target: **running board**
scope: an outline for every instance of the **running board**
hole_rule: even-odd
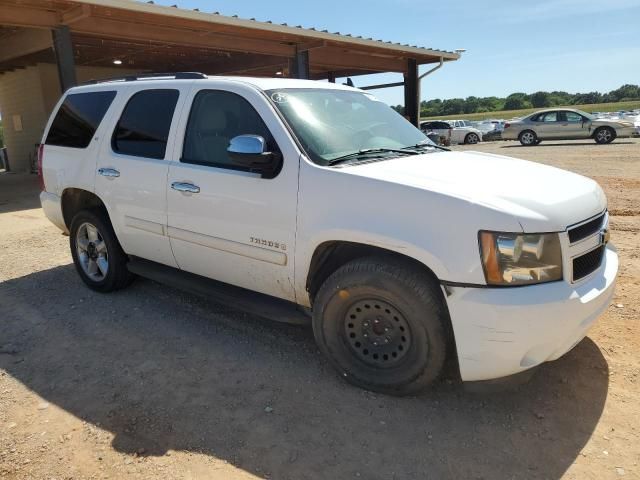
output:
[[[297,325],[310,325],[311,317],[295,303],[224,283],[151,261],[132,256],[130,261],[127,265],[129,271],[138,275],[217,302],[270,320]]]

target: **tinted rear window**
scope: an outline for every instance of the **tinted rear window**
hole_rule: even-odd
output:
[[[133,95],[127,104],[113,134],[112,145],[114,151],[123,154],[143,157],[160,159],[164,158],[171,123],[179,95],[179,90],[157,89],[141,91]]]
[[[116,91],[101,91],[97,92],[68,94],[56,115],[49,130],[45,144],[76,148],[87,148],[105,114],[116,95]]]

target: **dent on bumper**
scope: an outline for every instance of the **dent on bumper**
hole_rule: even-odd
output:
[[[61,200],[59,196],[49,192],[44,191],[40,193],[40,199],[42,207],[46,217],[55,225],[64,232],[69,233],[65,223],[62,211]]]
[[[582,339],[598,317],[608,306],[613,296],[618,265],[618,255],[612,247],[608,247],[602,264],[586,281],[573,285],[562,281],[541,285],[502,289],[454,287],[447,299],[454,332],[462,381],[472,381],[494,379],[521,372],[547,361],[555,360],[569,351]]]

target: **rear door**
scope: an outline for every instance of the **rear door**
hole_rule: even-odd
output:
[[[166,185],[169,162],[166,153],[171,151],[173,135],[176,125],[175,119],[192,82],[172,82],[154,81],[151,88],[148,81],[143,88],[135,84],[120,91],[118,115],[113,121],[114,126],[103,142],[97,164],[95,189],[108,207],[111,220],[119,240],[126,253],[176,267],[167,234]]]
[[[293,284],[293,256],[295,239],[299,160],[300,154],[266,97],[251,87],[238,83],[208,83],[207,89],[196,83],[181,122],[179,138],[184,141],[176,146],[167,184],[168,216],[168,230],[174,255],[181,269],[230,284],[288,300],[295,300]],[[268,150],[281,153],[283,159],[282,168],[275,178],[268,179],[233,164],[226,150],[232,137],[246,134],[259,135],[265,139]]]

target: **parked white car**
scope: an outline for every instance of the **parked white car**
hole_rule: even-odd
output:
[[[190,73],[154,79],[106,82],[69,89],[58,103],[46,127],[39,154],[42,185],[41,202],[47,217],[70,237],[70,250],[77,272],[87,286],[102,293],[126,287],[138,273],[277,320],[311,322],[318,346],[343,378],[361,387],[391,394],[406,394],[425,388],[438,377],[448,359],[456,361],[463,381],[480,381],[517,374],[563,355],[581,340],[612,299],[619,258],[609,242],[607,204],[603,191],[593,180],[541,164],[475,152],[451,152],[433,145],[423,133],[369,93],[332,83],[284,79],[211,77]]]
[[[437,134],[449,138],[450,144],[476,144],[482,141],[482,132],[469,124],[463,120],[451,121],[447,120],[445,121],[440,120],[436,121],[427,121],[421,122],[420,127],[422,131],[426,133],[433,132]]]

